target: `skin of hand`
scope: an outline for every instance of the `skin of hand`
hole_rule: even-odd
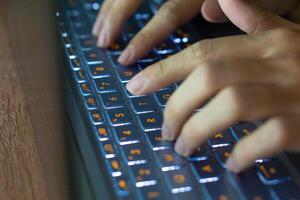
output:
[[[137,60],[144,56],[156,45],[161,42],[178,27],[191,19],[201,11],[203,16],[209,21],[214,22],[223,22],[228,20],[226,16],[223,12],[217,0],[167,0],[161,7],[157,13],[153,18],[131,41],[118,60],[121,64],[126,65],[132,64]],[[144,0],[131,0],[129,4],[127,0],[105,0],[102,6],[98,17],[96,21],[92,32],[98,39],[97,45],[104,48],[109,47],[116,39],[121,31],[123,26],[130,17]],[[268,9],[278,14],[282,14],[288,12],[293,6],[297,0],[247,0],[257,3],[260,7]]]
[[[219,0],[220,5],[229,19],[250,35],[233,36],[215,39],[203,40],[168,58],[147,68],[134,77],[127,85],[127,89],[132,93],[137,95],[150,93],[177,81],[185,80],[169,99],[164,112],[164,119],[162,131],[163,138],[169,140],[176,140],[175,149],[181,155],[188,156],[203,143],[215,134],[226,129],[236,121],[253,121],[263,119],[267,119],[259,128],[236,144],[226,164],[228,169],[234,172],[239,172],[251,165],[258,159],[271,156],[283,150],[290,151],[300,151],[300,45],[300,26],[284,19],[251,3],[241,0]],[[202,110],[194,115],[194,111],[209,100]]]

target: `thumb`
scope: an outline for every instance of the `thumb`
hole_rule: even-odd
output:
[[[282,18],[279,16],[269,11],[257,6],[256,4],[249,2],[249,0],[218,0],[221,7],[223,11],[232,23],[233,23],[242,30],[249,34],[253,34],[259,32],[265,31],[276,28],[298,28],[298,25]]]

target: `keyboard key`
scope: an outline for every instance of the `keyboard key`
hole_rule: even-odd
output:
[[[155,171],[153,169],[151,164],[142,164],[140,165],[134,165],[130,167],[130,171],[132,175],[135,186],[139,188],[142,187],[153,185],[154,185],[157,183],[157,179]]]
[[[236,140],[239,140],[245,136],[249,135],[252,132],[257,128],[251,123],[243,122],[244,123],[239,123],[233,126],[232,125],[232,130],[234,137],[235,135]]]
[[[95,82],[98,92],[102,93],[103,92],[109,92],[117,90],[117,87],[115,83],[114,79],[110,78],[112,77],[106,77],[108,78],[103,78],[95,79]]]
[[[131,116],[127,108],[117,108],[115,109],[111,109],[107,111],[109,116],[110,122],[113,126],[117,126],[129,124],[132,121]]]
[[[156,112],[151,113],[141,114],[138,115],[140,123],[144,131],[148,131],[153,130],[160,129],[162,125],[162,118],[160,114]]]
[[[135,75],[139,73],[139,69],[138,66],[131,66],[127,67],[119,65],[116,68],[119,80],[123,83],[125,83],[132,79]]]
[[[121,168],[121,164],[119,160],[120,159],[115,158],[111,158],[107,160],[108,164],[109,171],[112,177],[118,177],[122,175]]]
[[[227,131],[221,132],[220,132],[216,134],[208,140],[208,144],[213,148],[221,147],[226,146],[228,146],[234,143],[234,140],[232,136],[230,131],[228,129]]]
[[[175,44],[169,39],[167,39],[167,40],[163,42],[156,46],[155,51],[159,54],[169,54],[177,52],[177,48]]]
[[[103,62],[98,51],[94,50],[86,50],[88,51],[83,51],[84,59],[85,57],[85,62],[88,64],[98,64]]]
[[[86,71],[82,69],[80,70],[79,70],[75,72],[77,81],[79,82],[83,82],[87,81],[87,77],[85,72]]]
[[[93,48],[95,48],[96,41],[94,37],[86,37],[84,38],[79,38],[79,43],[81,50],[89,50]]]
[[[291,181],[288,181],[281,184],[272,186],[271,189],[272,194],[277,197],[277,199],[297,200],[300,199],[300,189],[296,184]]]
[[[291,178],[288,173],[283,164],[276,160],[272,161],[269,161],[257,164],[257,166],[258,174],[262,182],[267,185],[271,185],[280,183],[287,180]]]
[[[156,61],[152,61],[154,62],[143,62],[145,63],[141,62],[140,61],[139,65],[142,71],[143,70],[147,68],[147,67],[156,63]]]
[[[108,130],[105,126],[101,125],[97,125],[99,126],[96,126],[97,137],[99,141],[107,141],[109,138]]]
[[[111,92],[107,93],[104,93],[100,95],[103,104],[106,109],[114,108],[119,107],[125,106],[125,101],[119,92]]]
[[[161,131],[159,130],[155,131],[150,131],[146,133],[148,140],[150,143],[151,148],[155,151],[164,149],[171,148],[173,146],[173,142],[169,141],[163,140],[162,139]]]
[[[155,185],[139,188],[141,189],[139,190],[144,198],[144,199],[153,200],[157,200],[166,199],[166,198],[164,194],[165,191],[163,189],[160,185],[157,184]]]
[[[170,191],[174,194],[178,193],[189,192],[192,190],[192,182],[190,178],[190,172],[187,167],[180,168],[182,169],[172,171],[168,171],[164,173],[169,190]]]
[[[201,148],[199,147],[188,159],[190,162],[195,161],[199,161],[208,159],[211,155],[210,156],[209,150],[207,146],[202,146]]]
[[[245,199],[272,199],[270,196],[270,194],[266,188],[259,179],[255,170],[253,168],[242,172],[243,173],[237,174],[233,174],[233,178],[236,183],[237,189],[239,189],[245,197]]]
[[[156,107],[153,98],[150,96],[141,96],[143,97],[139,97],[131,98],[130,100],[135,112],[136,113],[138,114],[150,112],[154,112],[156,109]]]
[[[129,183],[128,182],[124,177],[125,176],[118,176],[120,177],[116,177],[113,179],[114,185],[116,189],[118,195],[121,196],[128,196],[130,192],[128,186]]]
[[[97,107],[97,102],[94,96],[89,96],[85,97],[85,102],[88,109],[96,109]]]
[[[236,188],[233,186],[228,178],[228,176],[224,176],[217,181],[212,182],[208,182],[202,185],[205,187],[209,194],[211,198],[211,199],[222,200],[240,199],[241,198],[237,195]],[[256,198],[252,199],[250,200],[256,200],[254,199]],[[258,198],[257,200],[259,200]]]
[[[100,146],[105,157],[106,158],[112,158],[116,156],[116,150],[112,142],[113,141],[108,140],[106,141],[104,141],[100,143]]]
[[[214,154],[217,159],[221,164],[224,169],[226,167],[225,164],[230,155],[231,152],[233,147],[231,146],[225,146],[227,147],[222,147],[213,149]]]
[[[114,128],[116,137],[120,145],[126,145],[130,144],[137,143],[140,141],[141,137],[140,133],[137,130],[133,125],[128,125],[126,126],[116,127]]]
[[[212,158],[208,158],[210,159],[199,161],[197,161],[193,162],[193,166],[197,175],[197,178],[200,183],[204,183],[211,182],[219,180],[219,179],[221,175],[222,169],[218,162],[214,159]]]
[[[77,36],[82,37],[86,37],[90,36],[90,29],[83,23],[74,23],[73,26],[74,31]]]
[[[75,48],[71,46],[67,47],[66,50],[67,54],[70,59],[74,59],[78,57],[77,56]]]
[[[148,157],[146,152],[144,144],[140,143],[135,143],[137,144],[125,145],[127,146],[122,146],[123,153],[126,161],[129,166],[133,165],[142,164],[147,162],[146,158]]]
[[[111,73],[106,63],[97,63],[99,64],[95,64],[89,65],[90,72],[92,77],[94,78],[98,78],[103,77],[111,76]]]
[[[82,66],[79,59],[77,58],[73,58],[75,59],[70,59],[71,65],[73,70],[77,70],[81,69]]]
[[[155,92],[155,96],[160,106],[164,106],[168,103],[167,102],[171,96],[174,91],[175,90],[169,89],[165,90],[161,90],[157,92]]]
[[[132,37],[136,35],[136,33],[138,33],[140,29],[136,23],[134,19],[130,19],[128,23],[125,25],[124,29],[124,33],[126,36],[131,38]]]
[[[93,123],[96,124],[100,124],[104,123],[103,117],[100,111],[98,110],[92,110],[91,112],[90,110],[90,115]]]
[[[173,34],[173,41],[176,43],[181,43],[194,42],[195,40],[195,39],[192,35],[188,29],[188,28],[183,26],[183,27],[177,29]]]
[[[172,149],[166,149],[158,151],[155,152],[160,166],[162,171],[178,170],[179,168],[185,164],[185,162],[184,158],[180,156]]]
[[[153,51],[151,52],[147,55],[139,60],[138,59],[138,63],[153,63],[157,61],[158,61],[158,57]]]
[[[91,94],[92,91],[91,90],[90,84],[86,82],[82,82],[84,83],[80,83],[80,85],[81,91],[83,95],[87,95]]]
[[[173,198],[177,200],[188,200],[201,199],[200,197],[199,199],[199,194],[193,190],[190,191],[182,193],[173,194]]]
[[[108,51],[111,54],[119,54],[125,49],[126,45],[122,39],[120,37],[119,39],[109,46]]]

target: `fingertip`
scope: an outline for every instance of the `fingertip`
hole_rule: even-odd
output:
[[[133,62],[134,52],[134,47],[133,45],[129,45],[122,53],[119,57],[118,60],[119,63],[125,66],[127,66],[133,63],[134,61]]]
[[[225,165],[227,170],[232,171],[230,172],[238,173],[242,170],[233,157],[229,157],[227,160]]]
[[[186,157],[190,156],[191,152],[190,148],[186,145],[182,138],[180,138],[176,141],[175,146],[174,148],[176,152],[177,153],[182,156]]]
[[[97,42],[97,46],[103,48],[108,48],[109,46],[109,40],[107,31],[103,30],[102,30],[100,34]]]
[[[162,136],[163,140],[173,141],[175,140],[174,135],[172,131],[165,122],[164,122],[162,126]]]
[[[222,10],[217,0],[206,0],[203,4],[202,8],[201,6],[201,11],[202,15],[204,18],[206,20],[213,23],[220,23],[228,21],[228,19]]]

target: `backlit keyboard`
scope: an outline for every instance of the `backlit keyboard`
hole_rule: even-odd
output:
[[[67,79],[77,97],[76,101],[88,130],[91,145],[95,151],[95,155],[105,167],[96,166],[96,169],[108,175],[116,199],[215,199],[219,200],[236,199],[249,199],[253,200],[268,199],[300,199],[300,190],[292,170],[284,155],[273,158],[259,159],[253,167],[240,174],[236,175],[226,171],[224,164],[236,142],[246,135],[250,134],[256,127],[254,123],[240,122],[235,124],[227,130],[216,134],[211,138],[189,158],[184,158],[175,153],[172,142],[163,141],[161,136],[162,114],[165,105],[171,95],[181,83],[176,83],[146,96],[134,96],[126,90],[125,85],[131,78],[146,67],[175,53],[201,39],[200,35],[196,31],[191,23],[179,28],[162,43],[158,45],[145,57],[132,66],[126,67],[119,64],[116,60],[128,42],[150,19],[160,5],[155,1],[149,1],[129,20],[118,40],[106,50],[97,48],[95,39],[90,33],[102,2],[93,0],[70,0],[60,2],[61,10],[57,14],[59,31],[65,51],[68,64]]]

